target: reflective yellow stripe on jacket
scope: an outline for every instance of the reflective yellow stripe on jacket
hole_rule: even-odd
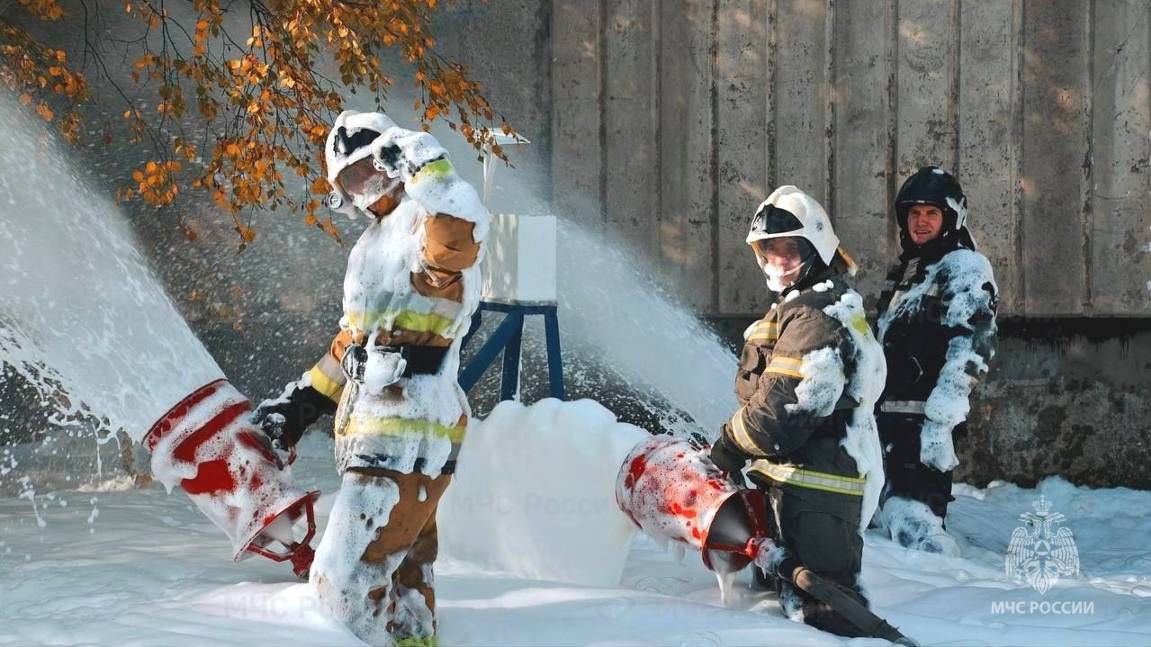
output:
[[[340,367],[330,356],[325,356],[308,373],[312,387],[319,392],[334,402],[338,402],[346,380]]]
[[[765,369],[765,373],[772,373],[800,379],[804,377],[800,370],[802,363],[802,359],[783,357],[773,355]]]
[[[745,341],[766,341],[773,342],[778,340],[779,336],[779,323],[776,321],[771,321],[761,320],[752,325],[749,329]]]
[[[805,469],[792,465],[780,465],[761,459],[753,462],[748,471],[758,473],[774,481],[785,484],[840,494],[855,496],[863,496],[867,479],[856,477],[851,477]]]
[[[454,443],[461,443],[466,433],[467,425],[457,425],[449,426],[430,421],[395,417],[382,418],[368,415],[352,414],[344,435],[361,437],[382,436],[443,437]]]
[[[762,455],[766,453],[754,441],[748,432],[744,418],[746,406],[740,408],[732,417],[729,421],[729,426],[732,431],[733,439],[736,443],[744,452],[754,456],[757,455]]]
[[[370,330],[381,326],[382,322],[392,319],[392,325],[387,328],[399,328],[415,332],[427,332],[442,336],[446,336],[447,331],[454,325],[454,312],[451,318],[435,312],[419,312],[407,309],[396,309],[380,311],[351,311],[346,314],[348,325],[353,328],[360,330]],[[456,311],[460,309],[457,304]]]

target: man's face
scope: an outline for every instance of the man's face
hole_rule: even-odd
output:
[[[804,267],[800,237],[781,237],[757,241],[754,248],[757,255],[761,258],[764,270],[768,277],[769,287],[778,292],[795,283]]]
[[[913,243],[917,245],[923,245],[933,240],[939,236],[942,230],[944,219],[942,211],[939,207],[932,205],[914,205],[908,210],[907,223],[908,233]]]
[[[374,168],[371,156],[343,169],[339,174],[337,180],[344,190],[351,195],[363,194],[367,192],[368,185],[379,181],[379,177],[382,173]]]
[[[377,170],[369,157],[347,167],[339,173],[336,181],[351,198],[356,206],[371,211],[379,216],[389,214],[398,203],[393,195],[400,185],[399,181],[388,177],[385,172]]]
[[[798,237],[783,237],[757,241],[757,250],[766,263],[783,274],[794,270],[802,264],[801,250]]]

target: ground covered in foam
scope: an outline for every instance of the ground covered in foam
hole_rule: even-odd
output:
[[[139,490],[111,481],[103,491],[60,491],[35,497],[45,527],[39,527],[27,498],[0,498],[0,644],[191,645],[356,645],[357,639],[322,614],[308,585],[293,581],[287,567],[257,558],[233,565],[227,539],[204,519],[181,494],[166,495],[160,486]],[[1052,478],[1033,491],[1005,485],[979,490],[958,485],[950,525],[965,551],[961,559],[909,552],[874,533],[868,533],[863,578],[876,610],[924,645],[1151,645],[1151,493],[1126,490],[1085,490]],[[641,536],[632,545],[618,586],[591,586],[520,578],[444,556],[438,564],[440,635],[443,645],[662,645],[711,647],[745,645],[836,645],[841,640],[779,618],[774,596],[753,593],[740,586],[734,608],[723,609],[714,577],[689,553],[683,561]],[[1035,511],[1040,494],[1073,532],[1080,562],[1080,575],[1060,578],[1046,594],[1006,577],[1004,565],[1021,514]],[[331,446],[322,436],[312,435],[296,471],[299,481],[324,488],[324,513],[338,484],[331,465]],[[556,520],[556,514],[540,514],[539,524]],[[525,554],[525,560],[542,560],[541,553]],[[880,641],[856,641],[851,644],[885,644]]]

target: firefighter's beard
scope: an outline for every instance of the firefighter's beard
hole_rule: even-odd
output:
[[[381,172],[368,179],[360,189],[350,197],[357,211],[369,213],[369,208],[377,203],[380,199],[393,193],[402,181],[398,178],[391,178]]]

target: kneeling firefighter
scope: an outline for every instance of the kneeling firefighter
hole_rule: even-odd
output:
[[[470,412],[466,397],[457,382],[460,340],[479,301],[481,246],[491,219],[472,187],[458,177],[442,146],[429,134],[400,129],[384,113],[341,113],[326,142],[327,179],[333,190],[328,206],[352,216],[366,214],[370,223],[350,253],[344,284],[342,328],[321,360],[275,400],[264,401],[253,416],[280,447],[291,447],[321,414],[335,412],[335,458],[343,479],[309,577],[324,607],[371,645],[435,645],[435,594],[431,570],[437,554],[436,509],[453,473]]]
[[[855,265],[842,249],[825,212],[816,200],[791,185],[778,188],[757,210],[747,238],[777,300],[764,317],[747,328],[735,388],[741,407],[724,426],[710,453],[713,462],[737,481],[745,477],[766,492],[772,515],[773,554],[757,560],[769,576],[777,577],[780,563],[796,560],[818,575],[837,584],[862,604],[868,604],[859,586],[863,542],[861,534],[873,514],[883,482],[882,459],[873,411],[886,377],[882,351],[867,325],[860,295],[843,284],[842,273],[854,273]],[[830,606],[781,580],[780,603],[788,617],[843,636],[865,635]]]

